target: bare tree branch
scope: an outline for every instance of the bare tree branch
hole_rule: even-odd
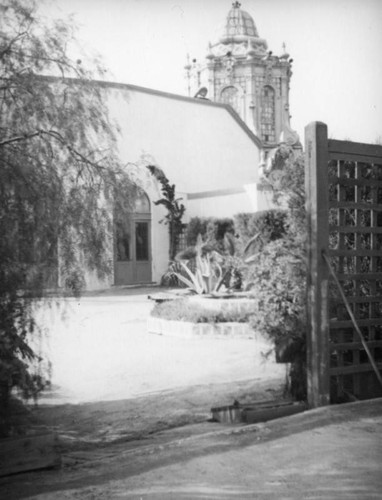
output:
[[[0,142],[0,147],[16,142],[22,141],[25,140],[41,135],[41,131],[36,131],[36,132],[28,134],[21,135],[9,138]]]

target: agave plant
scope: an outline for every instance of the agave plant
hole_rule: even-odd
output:
[[[224,236],[224,248],[225,252],[224,257],[224,266],[223,264],[224,273],[221,282],[227,284],[228,289],[237,290],[242,289],[243,281],[243,268],[254,260],[256,259],[257,252],[261,249],[262,243],[262,238],[259,233],[250,239],[242,252],[238,251],[236,237],[231,233],[227,232]]]
[[[176,264],[181,266],[182,274],[178,271],[169,272],[196,294],[206,294],[215,293],[219,291],[223,284],[229,289],[237,290],[242,288],[242,270],[245,265],[250,263],[256,259],[256,247],[262,246],[262,236],[258,234],[251,238],[247,243],[242,255],[238,255],[235,235],[227,232],[224,236],[224,254],[218,252],[213,246],[203,242],[202,236],[198,234],[196,245],[176,254],[175,260]]]
[[[189,288],[194,292],[198,294],[206,294],[218,291],[222,283],[223,273],[221,265],[222,259],[221,254],[208,244],[204,244],[200,233],[197,239],[196,245],[185,250],[177,254],[175,258],[180,264],[185,274],[174,272],[175,276]],[[192,259],[195,264],[195,269],[191,270],[190,262]]]

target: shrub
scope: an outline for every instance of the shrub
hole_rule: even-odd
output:
[[[250,290],[257,299],[258,303],[258,313],[252,320],[252,324],[265,333],[276,342],[285,337],[304,337],[306,325],[305,308],[306,299],[305,294],[306,273],[305,260],[298,243],[284,238],[269,243],[258,255],[256,259],[249,268],[247,278]]]
[[[199,233],[205,242],[215,247],[220,252],[223,248],[224,235],[227,233],[234,233],[234,223],[232,218],[216,218],[212,217],[206,218],[194,217],[189,222],[186,229],[186,242],[187,246],[193,246],[196,244]]]
[[[224,218],[220,219],[214,218],[209,218],[207,223],[206,232],[206,241],[210,244],[215,246],[216,250],[220,252],[224,252],[225,248],[224,239],[226,234],[229,233],[234,234],[234,223],[233,219],[229,218]]]
[[[259,242],[261,246],[269,241],[273,241],[285,235],[288,215],[286,210],[278,209],[273,209],[255,213],[240,213],[234,216],[234,223],[235,231],[239,238],[241,249],[243,249],[249,240],[258,234],[260,235]]]
[[[207,223],[207,218],[194,217],[190,219],[185,230],[185,235],[186,245],[190,247],[195,245],[199,234],[203,237],[206,233]]]
[[[304,399],[306,395],[306,349],[305,345],[306,321],[306,278],[307,274],[306,259],[306,226],[305,219],[304,166],[303,157],[295,159],[289,157],[283,168],[283,174],[274,190],[275,200],[281,199],[288,206],[288,210],[274,211],[271,216],[260,215],[259,219],[246,217],[242,215],[235,219],[244,238],[250,236],[252,232],[264,228],[266,242],[246,270],[246,280],[247,286],[258,300],[257,314],[251,318],[251,325],[269,336],[274,342],[276,347],[288,348],[293,354],[290,376],[291,380],[290,393],[298,399]],[[292,343],[297,348],[290,348]]]
[[[214,323],[237,322],[248,322],[250,314],[236,311],[219,311],[205,308],[198,304],[186,299],[175,300],[156,304],[151,314],[152,316],[169,320],[180,321],[186,321],[196,323]]]

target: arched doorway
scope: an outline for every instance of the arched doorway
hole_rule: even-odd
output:
[[[114,281],[115,285],[128,285],[146,283],[152,282],[151,247],[151,217],[150,202],[147,195],[140,189],[133,205],[129,210],[122,210],[118,213],[115,213],[114,234]]]

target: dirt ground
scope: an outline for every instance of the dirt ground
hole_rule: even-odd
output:
[[[197,342],[148,336],[145,327],[145,319],[152,305],[147,299],[147,289],[140,294],[130,291],[121,296],[95,296],[74,304],[65,324],[55,319],[57,327],[48,345],[53,362],[55,389],[46,394],[37,408],[30,407],[27,417],[35,425],[42,425],[57,433],[62,462],[61,469],[38,471],[0,478],[0,499],[7,500],[28,498],[36,500],[65,499],[108,500],[125,498],[180,499],[280,499],[353,499],[362,500],[382,498],[382,478],[380,467],[382,456],[382,399],[320,409],[257,425],[224,425],[211,421],[211,407],[238,402],[249,403],[266,399],[282,398],[285,379],[285,368],[261,365],[251,342],[243,338],[238,343],[227,341]]]
[[[72,429],[69,439],[62,433],[61,447],[63,462],[61,469],[22,474],[0,479],[0,499],[60,500],[65,499],[105,500],[114,499],[246,499],[269,500],[277,499],[376,500],[382,497],[381,459],[382,455],[382,399],[322,408],[255,425],[223,425],[205,421],[165,430],[131,436],[121,433],[113,437],[109,432],[103,440],[99,435],[95,443],[91,438],[96,436],[96,427],[106,429],[108,422],[113,425],[115,416],[120,429],[129,427],[129,418],[123,419],[125,402],[116,406],[108,401],[103,409],[96,404],[93,410],[99,412],[94,415],[88,412],[89,408],[64,412],[62,408],[54,415],[49,411],[40,410],[47,420],[59,417],[62,429]],[[82,426],[87,427],[90,423],[96,426],[80,440]],[[148,398],[146,410],[164,406]]]
[[[192,386],[176,390],[163,391],[147,396],[124,400],[96,402],[72,405],[41,405],[31,411],[31,418],[58,433],[64,453],[84,449],[88,450],[115,443],[145,440],[154,434],[167,429],[182,427],[192,424],[207,422],[211,419],[211,408],[224,404],[231,404],[236,400],[246,403],[268,399],[281,398],[283,389],[278,380],[259,383],[250,380],[230,383]],[[211,428],[215,425],[210,423]],[[279,387],[277,391],[274,386]]]

